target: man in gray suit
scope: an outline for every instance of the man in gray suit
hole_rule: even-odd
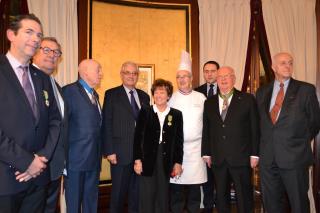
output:
[[[58,42],[55,37],[44,37],[41,42],[40,47],[37,51],[33,58],[33,65],[38,68],[45,73],[50,76],[51,84],[53,89],[55,100],[57,104],[60,114],[61,118],[61,127],[59,139],[54,151],[52,157],[49,162],[50,176],[51,181],[48,187],[46,203],[45,213],[52,213],[56,212],[57,203],[60,190],[61,180],[63,170],[65,166],[65,159],[67,151],[67,123],[68,119],[66,117],[67,115],[61,88],[52,76],[53,73],[56,69],[60,60],[61,54],[62,56],[61,46]]]
[[[260,143],[260,161],[261,183],[264,206],[267,212],[284,212],[285,204],[285,192],[287,193],[291,207],[292,213],[309,213],[309,207],[308,193],[309,183],[308,169],[313,162],[313,158],[310,141],[317,135],[320,127],[320,112],[319,105],[314,86],[308,83],[296,80],[292,78],[293,70],[293,57],[288,53],[278,53],[273,57],[272,66],[275,76],[275,80],[269,84],[258,89],[257,94],[257,101],[259,110],[261,134]]]
[[[123,84],[119,86],[106,91],[105,94],[104,103],[102,112],[103,116],[102,132],[103,144],[103,153],[111,164],[112,189],[110,207],[110,213],[119,213],[123,212],[123,206],[126,195],[128,192],[128,208],[129,212],[138,212],[138,204],[139,198],[138,185],[138,181],[133,169],[133,148],[135,125],[141,107],[149,105],[150,99],[148,95],[141,90],[135,88],[138,79],[139,71],[137,65],[133,62],[126,62],[121,66],[120,76]]]

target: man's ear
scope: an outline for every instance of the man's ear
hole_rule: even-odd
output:
[[[15,31],[13,31],[10,29],[8,29],[6,33],[7,33],[7,37],[10,42],[12,42],[13,41],[15,36],[16,36],[14,32]]]

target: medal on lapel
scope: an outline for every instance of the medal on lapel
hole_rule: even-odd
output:
[[[168,115],[168,126],[171,126],[172,124],[172,115]]]
[[[45,99],[45,104],[48,108],[50,104],[48,98],[48,92],[45,90],[43,90],[43,94]]]

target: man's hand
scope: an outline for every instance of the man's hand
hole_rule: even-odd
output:
[[[26,172],[34,178],[42,173],[47,166],[46,163],[49,161],[45,158],[47,157],[39,156],[36,154],[35,153],[35,157],[32,162],[29,166],[28,169],[24,172]]]
[[[112,155],[108,155],[107,158],[107,159],[110,163],[115,165],[116,163],[117,165],[117,159],[116,154],[110,154]]]
[[[257,167],[259,162],[259,158],[253,157],[251,155],[250,160],[251,169],[252,168],[256,168]]]
[[[142,164],[141,160],[137,159],[139,160],[135,160],[134,167],[134,171],[137,173],[135,174],[141,175],[142,171]]]
[[[205,162],[209,168],[211,168],[212,162],[211,157],[209,156],[204,156],[202,157]]]
[[[21,173],[18,171],[15,172],[16,177],[16,181],[17,180],[20,182],[25,182],[29,181],[32,177],[28,172]]]

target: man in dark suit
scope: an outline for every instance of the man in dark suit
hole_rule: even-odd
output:
[[[197,91],[202,93],[203,94],[208,98],[214,95],[218,92],[218,87],[216,81],[217,75],[217,71],[220,67],[218,63],[215,61],[207,61],[203,66],[203,76],[206,82],[202,85],[194,89]],[[214,179],[212,171],[212,169],[207,166],[207,178],[208,178],[207,182],[202,185],[203,192],[204,196],[203,197],[204,213],[211,213],[213,210],[215,204],[214,191]]]
[[[253,212],[253,189],[251,181],[251,168],[257,167],[258,161],[258,143],[259,139],[258,114],[255,100],[253,95],[239,91],[234,88],[235,80],[234,70],[230,67],[223,67],[218,70],[217,81],[220,90],[219,94],[214,95],[212,98],[207,99],[204,106],[202,154],[207,162],[208,166],[212,165],[216,182],[217,200],[217,208],[220,213],[230,212],[230,207],[228,199],[230,183],[230,177],[234,182],[237,195],[237,204],[238,212],[243,213],[248,213]]]
[[[59,139],[49,163],[50,176],[51,180],[48,187],[46,204],[45,213],[55,213],[56,211],[57,203],[61,186],[62,173],[65,166],[65,158],[67,151],[67,114],[66,109],[62,95],[62,91],[59,85],[52,76],[53,73],[57,68],[60,57],[62,53],[61,50],[61,46],[58,42],[54,37],[44,37],[41,42],[40,47],[37,51],[33,58],[33,65],[38,68],[46,74],[50,76],[51,84],[53,89],[55,100],[57,104],[60,114],[61,118],[61,126]]]
[[[306,213],[310,211],[308,198],[309,178],[308,171],[309,167],[313,162],[313,158],[310,141],[318,134],[320,126],[320,112],[319,105],[314,86],[305,82],[299,81],[292,78],[293,68],[293,57],[288,53],[278,53],[273,57],[272,66],[275,76],[275,80],[269,84],[258,89],[257,94],[257,101],[259,110],[261,134],[260,143],[260,165],[261,183],[264,206],[267,212],[284,212],[285,208],[285,192],[287,193],[291,207],[292,213]]]
[[[68,125],[68,145],[67,168],[67,173],[65,179],[65,185],[67,212],[74,212],[93,213],[97,212],[98,196],[98,189],[101,160],[101,153],[100,149],[101,143],[101,110],[97,94],[94,89],[99,85],[102,77],[102,72],[100,64],[94,60],[90,59],[85,59],[80,63],[78,68],[80,79],[76,82],[63,87],[63,92],[67,106],[69,127]]]
[[[106,91],[105,94],[103,109],[103,125],[102,129],[104,149],[103,154],[107,156],[107,158],[111,164],[111,169],[112,187],[110,209],[110,213],[119,213],[123,212],[123,207],[126,195],[128,192],[128,208],[129,212],[138,212],[139,193],[138,190],[138,178],[134,172],[133,167],[133,152],[134,134],[136,121],[140,108],[145,105],[148,106],[150,101],[149,96],[141,90],[135,88],[138,79],[139,71],[137,65],[132,62],[125,62],[121,68],[120,74],[123,85],[119,86]]]
[[[210,97],[214,95],[218,92],[218,88],[216,80],[217,76],[217,72],[220,67],[220,65],[215,61],[207,61],[203,66],[203,76],[206,82],[200,86],[194,89],[197,91],[203,93],[206,97]]]
[[[29,65],[30,59],[35,53],[40,44],[42,36],[42,29],[41,24],[38,18],[32,14],[14,17],[9,26],[7,32],[7,36],[10,42],[10,48],[7,54],[0,56],[0,157],[0,212],[5,213],[28,212],[43,212],[45,204],[46,190],[46,186],[49,182],[49,172],[46,168],[47,161],[50,160],[55,147],[58,140],[60,128],[60,119],[59,112],[54,97],[49,78],[35,67]]]

